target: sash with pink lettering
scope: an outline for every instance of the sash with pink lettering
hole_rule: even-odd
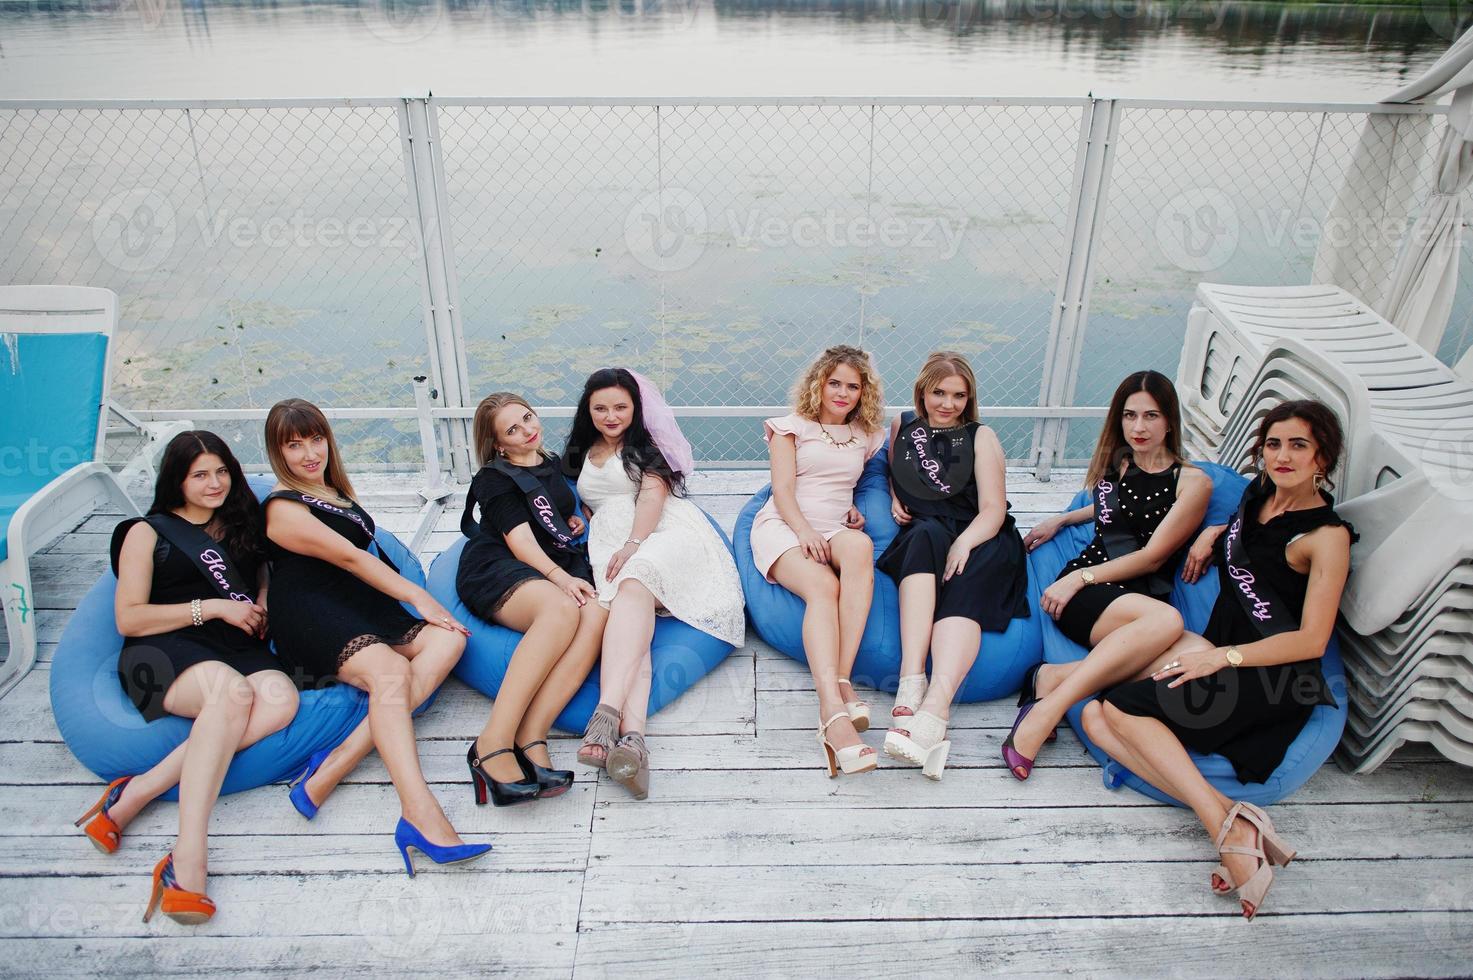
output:
[[[1135,552],[1143,548],[1146,542],[1140,539],[1125,517],[1121,509],[1120,486],[1125,477],[1108,475],[1100,479],[1092,490],[1096,529],[1107,557],[1112,560]],[[1173,572],[1169,567],[1145,574],[1146,591],[1152,596],[1164,600],[1171,594]],[[1132,463],[1126,473],[1139,472]]]
[[[911,411],[902,413],[901,423],[891,450],[891,478],[898,485],[903,485],[909,496],[922,501],[947,499],[972,486],[970,478],[975,464],[973,443],[975,426],[962,425],[945,429],[934,429]]]
[[[350,521],[366,534],[366,542],[356,546],[375,554],[384,564],[397,573],[400,569],[387,555],[377,548],[375,541],[376,528],[370,516],[355,505],[350,508],[346,508],[322,499],[290,489],[283,489],[268,494],[265,500],[284,499],[296,501],[320,512],[340,517]]]
[[[201,528],[171,513],[152,514],[144,520],[173,546],[185,554],[221,597],[229,600],[254,603],[254,583],[247,582],[240,573],[221,543],[212,538]]]
[[[1245,490],[1237,512],[1230,522],[1223,540],[1224,563],[1220,578],[1222,589],[1231,589],[1249,619],[1264,638],[1299,628],[1298,619],[1277,594],[1268,582],[1255,574],[1243,537],[1245,521],[1252,520],[1253,508],[1262,500],[1261,495],[1254,492],[1256,484],[1251,484]]]
[[[568,526],[551,501],[547,489],[540,480],[525,470],[501,459],[486,464],[491,468],[509,477],[525,497],[530,520],[542,527],[555,547],[562,551],[581,547],[576,535]],[[474,494],[468,494],[461,522],[462,532],[468,539],[481,532],[473,516],[476,503]]]

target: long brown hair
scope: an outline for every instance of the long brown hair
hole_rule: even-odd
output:
[[[480,466],[484,465],[495,457],[498,447],[494,422],[495,416],[499,410],[508,405],[519,405],[535,413],[535,409],[521,396],[515,393],[502,391],[490,394],[481,400],[477,407],[473,419],[473,449],[476,464]],[[544,459],[547,454],[540,444],[537,451]]]
[[[825,350],[806,370],[796,385],[794,396],[796,414],[812,421],[819,420],[824,386],[832,373],[842,363],[854,368],[861,378],[861,392],[858,402],[846,417],[845,422],[857,425],[868,434],[877,431],[883,426],[883,403],[880,380],[867,352],[849,345],[836,345]]]
[[[323,481],[342,497],[349,500],[356,500],[353,488],[344,468],[340,451],[327,418],[317,406],[301,398],[289,398],[278,402],[269,410],[265,425],[265,446],[268,459],[277,479],[284,485],[303,494],[313,494],[315,489],[299,481],[291,474],[284,455],[284,447],[289,441],[322,436],[327,440],[329,455]]]
[[[938,351],[931,354],[923,365],[914,385],[913,401],[916,414],[920,419],[928,421],[924,403],[925,392],[948,377],[955,376],[961,377],[968,387],[968,400],[962,415],[962,423],[970,423],[978,420],[978,396],[975,376],[965,357],[959,353],[951,351]]]
[[[1152,369],[1132,373],[1122,381],[1113,395],[1085,480],[1085,487],[1093,487],[1107,474],[1115,474],[1121,461],[1130,452],[1123,435],[1123,413],[1127,399],[1135,393],[1144,392],[1152,397],[1166,420],[1168,427],[1165,439],[1165,448],[1177,462],[1187,462],[1183,456],[1179,402],[1173,383],[1164,375]]]

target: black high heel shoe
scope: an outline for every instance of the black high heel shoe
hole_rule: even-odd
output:
[[[488,790],[491,803],[498,807],[533,801],[538,797],[540,790],[539,783],[530,780],[499,781],[490,776],[482,767],[486,761],[499,755],[514,752],[511,748],[497,749],[483,758],[478,756],[476,743],[474,739],[467,750],[467,763],[470,770],[477,805],[483,805],[487,802]]]
[[[526,779],[538,783],[540,798],[549,798],[563,794],[572,786],[575,774],[571,771],[543,767],[532,761],[526,753],[527,749],[537,745],[547,746],[546,741],[538,739],[523,746],[514,746],[513,751]]]

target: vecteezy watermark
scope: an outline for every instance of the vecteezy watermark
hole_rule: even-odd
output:
[[[1450,41],[1455,40],[1473,23],[1473,3],[1468,0],[1421,0],[1420,7],[1424,19],[1440,37]]]
[[[381,40],[393,43],[412,44],[425,38],[436,29],[445,13],[446,0],[361,0],[357,5],[359,18],[369,33]]]
[[[1231,259],[1239,244],[1240,224],[1238,212],[1230,198],[1220,190],[1210,187],[1197,187],[1186,190],[1170,199],[1158,213],[1155,228],[1156,242],[1166,258],[1181,269],[1191,272],[1204,272],[1218,268]]]
[[[1422,445],[1419,456],[1429,482],[1439,493],[1452,500],[1465,503],[1473,502],[1473,419],[1450,419]]]
[[[449,909],[433,874],[415,877],[413,881],[398,875],[383,877],[364,889],[358,901],[357,914],[358,931],[373,952],[385,958],[424,960],[432,957]],[[427,864],[429,859],[419,858]]]
[[[729,209],[712,214],[695,194],[678,187],[644,197],[625,215],[625,243],[632,257],[653,271],[672,272],[687,270],[699,261],[713,241],[727,242],[740,249],[771,248],[837,249],[849,247],[934,250],[945,260],[954,257],[960,248],[968,225],[967,217],[890,215],[874,217],[831,210],[788,216],[765,213],[756,209]]]
[[[0,477],[48,477],[65,472],[83,461],[76,447],[68,445],[58,446],[43,445],[34,438],[30,438],[24,446],[14,445],[0,446]]]
[[[411,246],[414,240],[410,219],[401,215],[316,215],[299,208],[288,214],[257,213],[244,216],[224,207],[208,213],[201,208],[182,216],[158,188],[135,188],[117,193],[105,201],[93,218],[91,228],[94,243],[105,262],[124,272],[148,272],[163,266],[174,253],[184,233],[193,232],[189,240],[201,243],[206,248],[331,250],[346,249],[401,249]]]
[[[155,188],[133,188],[112,196],[96,212],[91,223],[91,232],[94,243],[105,261],[119,270],[127,272],[142,272],[154,270],[165,261],[174,248],[177,228],[174,208],[166,196]]]

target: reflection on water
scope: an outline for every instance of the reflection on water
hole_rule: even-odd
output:
[[[1089,93],[1152,97],[1374,100],[1434,60],[1466,23],[1464,8],[1449,0],[1395,7],[1218,2],[1157,3],[1126,0],[607,0],[520,2],[505,0],[372,0],[332,3],[212,2],[169,0],[0,0],[0,90],[8,97],[173,97],[398,95],[407,88],[447,95],[674,95],[951,94],[1080,96]]]

